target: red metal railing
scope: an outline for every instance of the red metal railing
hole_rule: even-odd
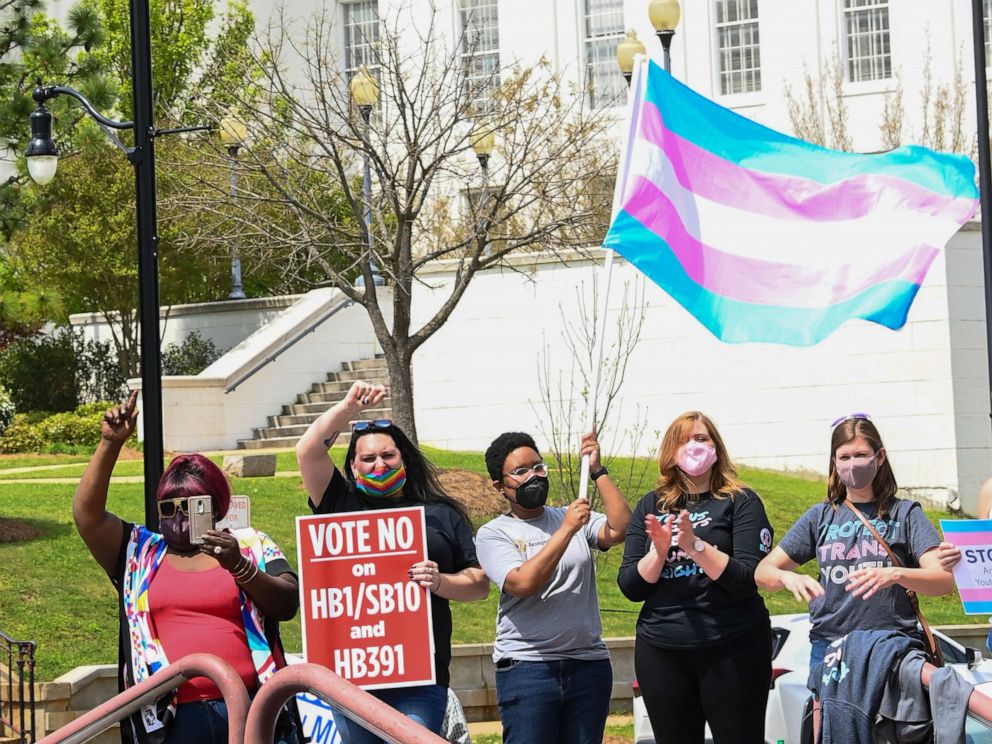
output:
[[[969,714],[980,719],[992,727],[992,699],[976,689],[970,694],[968,706]],[[938,669],[929,663],[925,663],[921,673],[923,684],[929,688],[930,676]]]
[[[363,690],[323,666],[311,664],[297,664],[281,669],[261,687],[250,707],[245,728],[244,744],[271,744],[274,738],[276,720],[281,707],[298,693],[307,692],[326,700],[353,720],[392,744],[446,744],[443,739]]]
[[[249,696],[241,678],[228,663],[217,657],[209,654],[192,654],[176,661],[139,684],[124,691],[53,733],[40,740],[39,744],[74,744],[85,742],[170,692],[184,682],[195,677],[207,677],[218,686],[227,706],[229,719],[228,744],[241,744],[244,740],[245,726],[249,705]]]

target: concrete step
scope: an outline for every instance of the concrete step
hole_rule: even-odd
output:
[[[319,412],[300,414],[282,414],[268,417],[268,426],[271,427],[301,425],[308,425],[314,421],[323,411]],[[380,418],[391,418],[392,414],[391,408],[387,407],[385,408],[369,409],[359,414],[359,419],[364,419],[368,420]]]
[[[347,362],[343,364],[343,369],[350,371],[358,371],[386,369],[387,367],[384,357],[380,356],[372,359],[366,359]]]
[[[292,447],[317,417],[343,398],[355,380],[366,380],[374,384],[389,385],[388,373],[384,358],[378,355],[374,358],[343,363],[341,372],[328,373],[326,382],[312,384],[310,392],[297,394],[295,403],[283,405],[281,413],[267,417],[267,426],[252,428],[253,438],[238,441],[238,449],[258,449]],[[383,406],[378,408],[364,411],[357,418],[366,419],[390,418],[392,414],[391,406]],[[340,435],[338,441],[346,445],[350,439],[350,423],[347,432]]]
[[[328,374],[327,381],[348,381],[350,388],[350,383],[358,380],[362,380],[375,384],[388,386],[388,374],[384,365],[381,370],[363,371],[342,371]]]

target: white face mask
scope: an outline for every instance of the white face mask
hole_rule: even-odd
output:
[[[714,445],[707,443],[690,440],[677,451],[676,462],[677,466],[688,475],[694,477],[700,476],[711,468],[717,460],[717,453]]]

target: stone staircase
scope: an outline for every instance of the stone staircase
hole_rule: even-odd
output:
[[[281,414],[268,417],[268,426],[253,429],[253,439],[238,440],[238,449],[252,450],[293,447],[308,427],[318,416],[343,398],[354,381],[362,379],[377,384],[389,385],[388,371],[384,356],[345,363],[341,372],[328,373],[326,382],[314,383],[309,392],[297,394],[297,402],[283,406]],[[391,407],[387,406],[363,411],[360,417],[364,419],[391,418]],[[350,431],[345,430],[338,440],[338,444],[347,444],[350,438]]]

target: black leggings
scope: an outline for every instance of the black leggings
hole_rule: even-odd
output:
[[[657,744],[702,744],[704,737],[704,723],[709,722],[714,744],[761,744],[764,740],[765,716],[771,678],[771,629],[767,619],[756,628],[733,640],[705,648],[677,650],[659,648],[637,637],[635,645],[635,671]]]

